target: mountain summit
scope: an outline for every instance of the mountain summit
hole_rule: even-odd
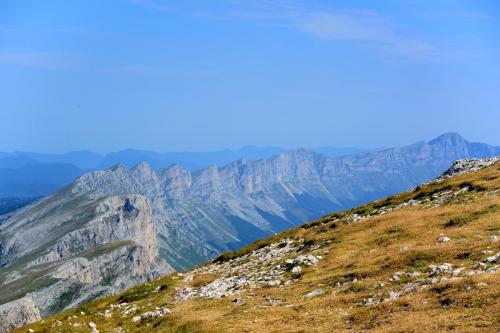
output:
[[[436,144],[454,146],[467,145],[468,141],[464,139],[461,135],[455,132],[448,132],[442,134],[429,142],[429,144],[434,145]]]

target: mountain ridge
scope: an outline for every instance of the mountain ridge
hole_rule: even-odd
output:
[[[192,171],[202,169],[213,164],[221,166],[241,158],[256,159],[270,156],[288,150],[278,147],[261,147],[247,146],[234,150],[224,150],[209,152],[183,152],[161,153],[145,150],[129,149],[102,155],[89,151],[77,151],[61,154],[47,154],[17,151],[10,153],[0,153],[0,197],[29,197],[46,195],[66,185],[79,176],[87,172],[100,169],[112,168],[115,164],[120,163],[130,168],[144,160],[151,164],[152,169],[159,169],[167,167],[173,164],[180,164]],[[362,150],[355,148],[346,148],[325,147],[316,149],[328,155],[337,156]],[[71,171],[71,178],[57,176]]]
[[[335,159],[303,149],[295,150],[259,160],[240,160],[221,167],[213,166],[197,171],[190,171],[178,165],[155,171],[146,163],[140,163],[130,169],[120,164],[108,170],[87,173],[54,194],[31,203],[9,214],[0,225],[0,264],[4,273],[0,275],[4,293],[0,293],[0,303],[31,293],[36,304],[48,304],[49,300],[59,303],[44,307],[48,309],[63,308],[84,301],[77,292],[60,304],[60,297],[71,288],[89,290],[90,297],[98,297],[100,292],[113,293],[133,284],[155,276],[161,269],[174,270],[185,270],[203,263],[223,252],[236,250],[255,241],[320,217],[331,212],[350,208],[409,189],[438,176],[456,160],[479,154],[496,152],[496,148],[485,145],[473,145],[463,140],[449,140],[449,136],[439,140],[368,153],[360,153]],[[114,221],[128,230],[138,219],[128,213],[131,200],[150,226],[146,229],[136,228],[137,232],[111,233]],[[137,264],[143,274],[138,275],[126,270],[126,257],[141,257]],[[157,251],[152,254],[143,247],[141,235],[145,231]],[[61,275],[61,265],[78,278],[91,282],[75,286],[71,275]],[[106,273],[114,262],[123,273],[121,279]],[[75,268],[83,264],[86,268],[81,271]],[[103,289],[101,283],[112,284]],[[455,150],[448,142],[458,145]],[[102,204],[110,209],[101,210]],[[25,283],[27,288],[18,288]]]
[[[407,189],[436,177],[455,160],[480,155],[500,155],[500,147],[469,143],[456,133],[446,133],[428,142],[421,142],[408,146],[360,153],[334,159],[305,149],[297,149],[260,160],[241,159],[221,167],[213,166],[197,171],[192,171],[177,165],[154,171],[145,161],[129,169],[123,165],[116,165],[110,170],[93,172],[80,177],[73,185],[75,191],[81,193],[98,192],[102,195],[112,195],[136,192],[151,198],[157,218],[155,222],[159,227],[165,258],[178,255],[163,240],[172,238],[172,233],[199,245],[192,258],[201,257],[193,262],[174,263],[179,270],[207,259],[218,252],[231,249],[241,236],[239,229],[244,230],[256,228],[268,235],[334,210],[344,209]],[[197,230],[199,224],[213,225],[225,232],[213,238],[213,228]],[[180,226],[190,229],[191,234],[183,235],[185,231],[179,230]],[[178,244],[181,249],[186,245]],[[201,241],[208,237],[209,241]],[[193,219],[200,221],[193,223]]]

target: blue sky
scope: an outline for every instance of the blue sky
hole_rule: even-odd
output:
[[[103,152],[132,147],[165,151],[233,148],[245,145],[274,145],[287,147],[342,146],[377,147],[399,145],[432,138],[445,131],[457,131],[470,140],[500,145],[500,2],[496,0],[447,0],[435,1],[413,0],[362,1],[278,0],[72,0],[1,0],[0,5],[0,151],[25,150],[48,152],[88,149]]]

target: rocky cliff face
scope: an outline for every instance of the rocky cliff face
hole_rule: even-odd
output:
[[[58,312],[99,296],[110,295],[174,270],[159,258],[155,231],[150,204],[146,197],[132,194],[119,196],[76,195],[69,189],[65,189],[60,192],[37,202],[23,209],[9,218],[0,228],[0,282],[2,286],[0,293],[0,301],[5,302],[28,296],[38,308],[42,316]]]
[[[30,323],[35,322],[41,319],[40,314],[38,309],[30,298],[23,298],[6,304],[0,305],[0,333],[6,333],[10,331],[15,328],[23,326]]]
[[[500,148],[476,143],[469,143],[457,134],[447,133],[427,143],[423,142],[404,147],[357,154],[335,159],[306,150],[298,150],[277,155],[270,158],[256,161],[240,160],[221,168],[212,167],[194,172],[175,165],[163,170],[153,171],[144,162],[129,170],[121,165],[109,170],[85,174],[70,187],[73,194],[121,195],[129,193],[138,193],[148,198],[152,205],[154,222],[157,228],[161,255],[177,269],[184,269],[200,263],[223,251],[234,249],[262,237],[318,217],[330,211],[347,208],[408,189],[420,183],[436,178],[457,159],[500,154]]]

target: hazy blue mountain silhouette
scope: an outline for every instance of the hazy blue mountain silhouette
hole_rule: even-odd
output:
[[[120,164],[130,168],[142,162],[148,163],[153,170],[159,170],[175,164],[191,171],[201,170],[212,165],[221,167],[239,159],[254,160],[265,159],[287,151],[286,149],[278,147],[263,147],[247,146],[239,149],[204,152],[174,152],[160,153],[148,150],[129,149],[102,155],[89,151],[77,151],[61,154],[48,154],[16,151],[11,153],[0,153],[0,197],[33,197],[46,195],[60,188],[86,172],[93,170],[107,169],[115,165]],[[309,150],[335,159],[343,158],[350,163],[357,164],[369,159],[374,163],[380,163],[386,160],[386,167],[398,168],[403,159],[407,165],[417,164],[431,147],[440,147],[439,153],[446,157],[445,161],[451,161],[457,159],[500,155],[500,148],[486,144],[469,142],[456,133],[445,133],[427,143],[422,142],[404,147],[364,152],[360,148],[325,147]]]

